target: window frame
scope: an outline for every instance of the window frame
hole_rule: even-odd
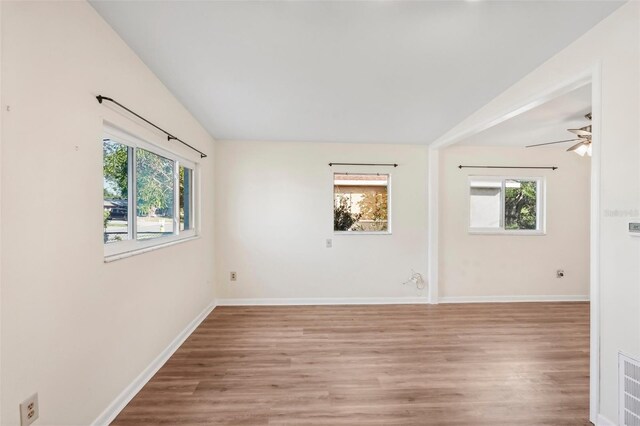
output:
[[[179,242],[193,239],[199,237],[199,216],[197,207],[199,200],[199,194],[197,190],[199,183],[199,164],[139,137],[131,134],[105,121],[102,127],[101,142],[107,137],[114,142],[127,146],[129,150],[128,179],[128,233],[129,239],[117,242],[103,243],[105,262],[115,260],[124,257],[153,250]],[[173,180],[174,184],[174,200],[173,235],[169,235],[146,240],[137,240],[137,208],[136,161],[137,149],[143,149],[152,153],[166,158],[174,162]],[[191,209],[190,220],[193,225],[191,229],[184,231],[180,231],[179,202],[179,174],[180,166],[192,169]]]
[[[331,194],[332,198],[331,209],[331,228],[334,236],[341,235],[392,235],[392,220],[393,216],[392,195],[392,173],[388,172],[365,171],[359,172],[335,170],[332,170],[331,175]],[[336,231],[333,226],[334,220],[335,192],[335,175],[347,175],[349,174],[356,175],[385,175],[388,177],[387,182],[387,231]]]
[[[508,235],[531,236],[539,236],[546,235],[546,177],[542,176],[498,176],[476,175],[469,175],[467,181],[467,226],[469,234],[484,235]],[[507,180],[528,181],[536,182],[537,186],[536,201],[536,229],[529,230],[515,229],[505,229],[505,208],[506,184]],[[483,228],[471,226],[471,187],[472,181],[481,179],[487,181],[497,182],[501,183],[500,215],[499,228]]]

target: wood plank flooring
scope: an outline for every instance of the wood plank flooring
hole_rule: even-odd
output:
[[[252,307],[218,307],[212,313],[114,421],[115,425],[159,424],[258,425],[551,425],[588,425],[589,303],[501,303],[489,304]]]

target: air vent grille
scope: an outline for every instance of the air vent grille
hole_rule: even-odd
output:
[[[620,403],[620,420],[623,426],[640,426],[640,362],[619,353],[620,391],[619,397]]]

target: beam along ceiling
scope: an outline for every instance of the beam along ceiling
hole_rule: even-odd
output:
[[[349,142],[430,143],[595,25],[623,3],[615,1],[433,1],[417,2],[391,1],[347,2],[331,1],[91,1],[92,5],[216,139]]]
[[[577,138],[577,136],[566,129],[577,129],[592,124],[584,115],[591,112],[591,85],[590,84],[553,99],[537,107],[525,112],[486,130],[461,141],[459,145],[502,146],[523,147],[530,145]],[[577,142],[537,147],[532,149],[544,149],[564,151]]]

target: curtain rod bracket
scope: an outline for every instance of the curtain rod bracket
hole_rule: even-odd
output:
[[[171,134],[145,118],[111,98],[100,95],[95,96],[97,100],[101,105],[105,100],[115,104],[128,112],[167,135],[167,140],[170,141],[175,140],[181,143],[194,151],[198,152],[200,154],[200,158],[205,158],[208,156],[206,154]]]

